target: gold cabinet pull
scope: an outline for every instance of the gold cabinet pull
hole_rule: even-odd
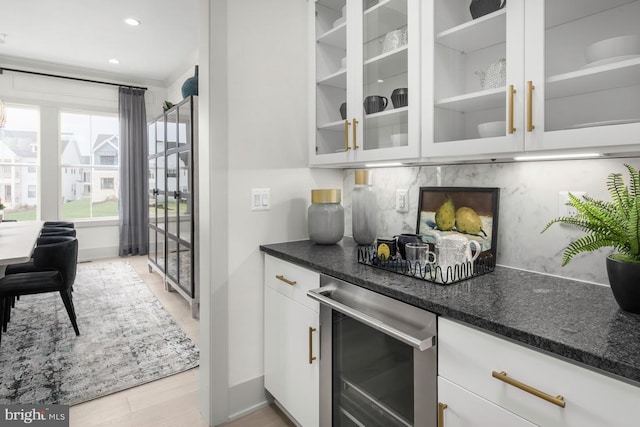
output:
[[[516,92],[514,85],[509,85],[509,94],[508,107],[509,111],[508,116],[508,133],[512,134],[517,130],[514,126],[514,96]]]
[[[359,148],[357,144],[357,126],[359,122],[358,121],[356,118],[353,118],[353,149],[356,150]]]
[[[345,120],[345,150],[348,151],[350,150],[349,141],[349,128],[350,124],[349,120]]]
[[[444,410],[447,409],[448,405],[444,403],[439,402],[438,405],[438,427],[444,427]]]
[[[512,378],[508,377],[506,372],[502,371],[502,372],[493,371],[492,374],[493,377],[517,388],[526,392],[534,395],[546,401],[556,405],[563,408],[565,407],[565,403],[563,395],[553,396],[541,391],[533,387],[518,381]]]
[[[531,81],[527,81],[527,132],[531,132],[536,128],[533,124],[533,91],[535,87]]]
[[[308,344],[309,348],[308,353],[308,358],[309,364],[313,364],[312,363],[316,358],[313,354],[313,346],[312,335],[316,330],[316,328],[310,327],[308,329]]]
[[[295,281],[293,281],[288,279],[283,276],[285,275],[276,275],[275,277],[279,280],[284,282],[292,286],[294,286],[298,283]]]

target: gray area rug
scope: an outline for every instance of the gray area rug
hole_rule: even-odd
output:
[[[7,333],[3,333],[0,349],[0,404],[21,403],[65,404],[73,405],[184,371],[198,366],[199,350],[163,307],[132,267],[125,262],[79,264],[73,296],[81,336],[75,335],[59,293],[22,296],[12,311]]]

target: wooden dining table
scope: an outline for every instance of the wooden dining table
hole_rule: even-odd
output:
[[[24,262],[29,260],[31,256],[43,226],[43,221],[24,221],[12,222],[4,221],[0,223],[0,277],[4,276],[4,272],[7,265]]]

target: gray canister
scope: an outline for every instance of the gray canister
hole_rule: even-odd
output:
[[[341,189],[316,189],[311,191],[311,197],[312,203],[308,209],[308,228],[310,240],[318,244],[334,244],[340,241],[344,235],[344,210],[341,204]]]
[[[377,207],[376,194],[371,182],[371,171],[364,169],[355,170],[355,184],[352,196],[352,231],[353,239],[360,245],[370,245],[374,243],[376,239],[377,229]]]

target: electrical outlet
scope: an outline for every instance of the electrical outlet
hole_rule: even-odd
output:
[[[580,200],[587,193],[583,191],[560,191],[558,195],[558,216],[563,217],[574,217],[577,215],[577,211],[572,205],[568,205],[569,201],[569,192]]]
[[[407,189],[397,189],[396,192],[396,210],[399,212],[408,212],[409,210],[408,191]]]

